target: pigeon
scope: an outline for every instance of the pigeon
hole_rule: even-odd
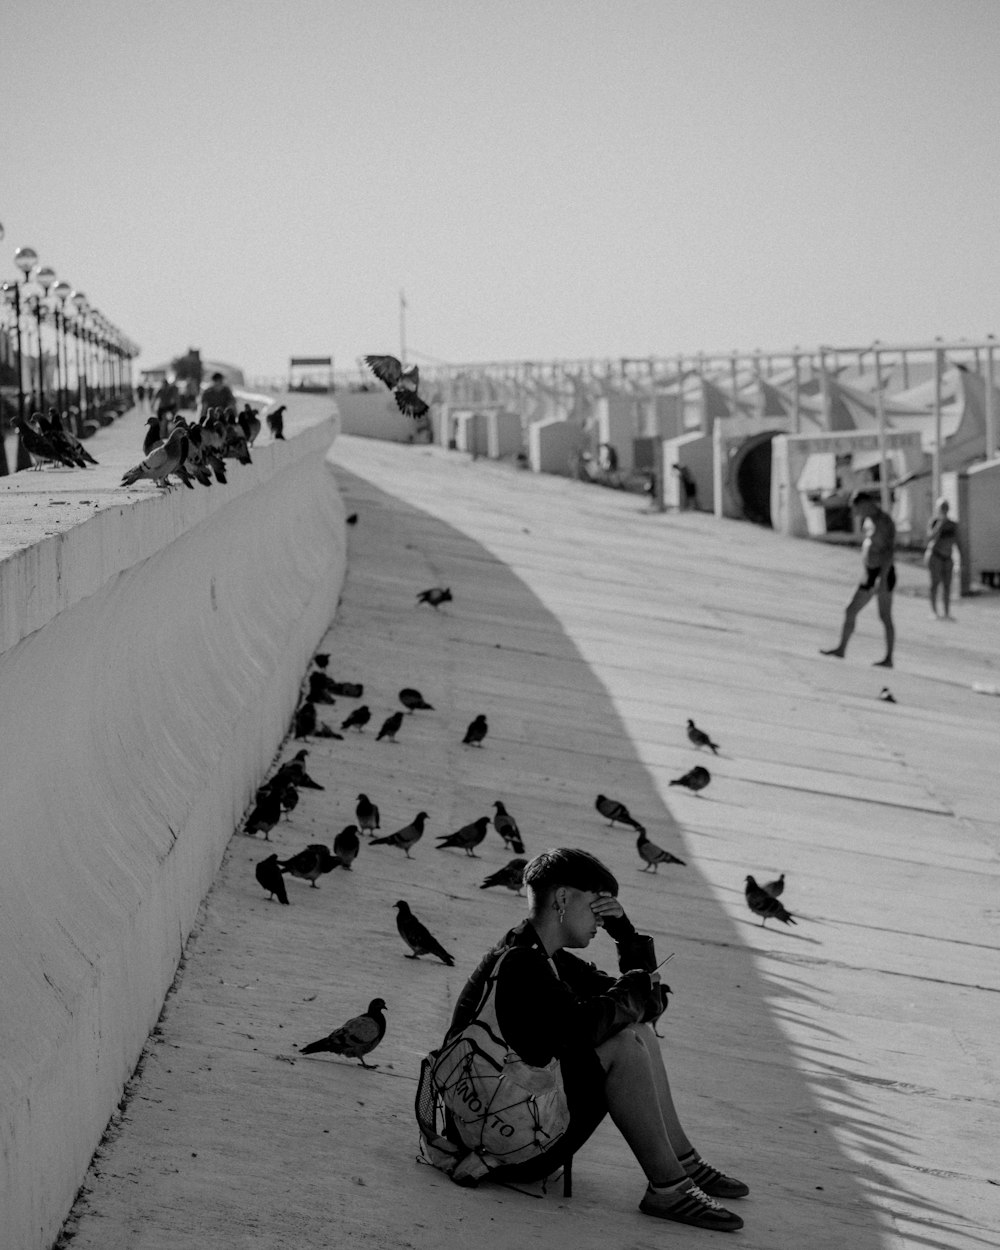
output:
[[[795,924],[794,918],[779,901],[758,885],[752,876],[748,875],[745,880],[745,894],[747,905],[752,912],[762,917],[762,928],[768,918],[777,919],[787,924]]]
[[[278,867],[284,872],[310,882],[315,889],[318,876],[329,872],[338,865],[338,861],[324,844],[311,844],[302,851],[286,860],[278,862]]]
[[[696,748],[709,747],[716,756],[718,753],[718,745],[713,742],[708,734],[696,727],[694,721],[689,718],[687,722],[687,736],[689,740]]]
[[[331,690],[332,681],[323,671],[314,671],[309,674],[309,690],[308,697],[311,702],[333,705],[336,701]]]
[[[711,780],[711,775],[707,769],[701,766],[696,766],[681,777],[670,781],[671,786],[677,785],[685,787],[695,793],[705,788]]]
[[[88,464],[96,465],[100,463],[85,449],[80,441],[72,431],[64,427],[62,418],[56,409],[49,407],[49,417],[46,428],[50,438],[57,447],[63,449],[74,461],[80,467],[84,467]],[[42,421],[39,417],[39,424],[42,428]]]
[[[619,801],[607,797],[599,793],[594,804],[599,813],[608,819],[612,828],[616,822],[628,825],[639,832],[645,832],[644,827],[631,816],[626,806]]]
[[[473,848],[484,840],[490,821],[489,816],[484,816],[461,828],[454,833],[438,840],[437,850],[451,847],[463,849],[469,857],[476,857]]]
[[[370,833],[375,830],[380,829],[380,815],[378,807],[369,800],[368,796],[362,793],[358,795],[357,805],[355,810],[359,828],[363,831]]]
[[[283,427],[283,422],[285,409],[286,405],[281,405],[280,407],[266,415],[266,419],[268,428],[272,435],[274,440],[284,440]]]
[[[501,837],[506,845],[518,855],[523,855],[525,848],[516,821],[507,811],[502,801],[495,801],[493,805],[496,809],[493,819],[494,828]]]
[[[442,603],[453,601],[450,588],[446,588],[434,587],[421,592],[417,596],[418,603],[424,603],[429,604],[437,610]]]
[[[313,657],[313,661],[317,668],[325,670],[328,666],[330,657],[329,653],[318,653]]]
[[[389,716],[383,723],[376,737],[376,741],[379,741],[387,737],[390,741],[395,742],[395,737],[402,725],[404,714],[401,712],[396,712]]]
[[[487,721],[485,715],[479,713],[468,726],[462,741],[464,745],[471,745],[482,746],[483,740],[487,734],[488,730]]]
[[[249,836],[253,836],[260,831],[264,833],[265,840],[269,840],[269,831],[280,821],[281,811],[281,794],[271,789],[262,789],[257,793],[255,806],[245,825],[245,833]]]
[[[400,690],[398,696],[400,701],[407,710],[411,713],[415,710],[434,710],[432,705],[429,704],[418,690],[411,688],[405,688]]]
[[[329,1052],[349,1058],[357,1058],[364,1067],[375,1068],[379,1065],[365,1064],[364,1055],[369,1054],[383,1039],[387,1027],[383,1013],[386,1009],[386,1003],[380,998],[375,998],[369,1004],[366,1012],[349,1020],[327,1036],[300,1048],[300,1053],[304,1055],[322,1052]]]
[[[361,698],[363,694],[363,686],[361,683],[339,682],[331,682],[329,689],[335,696],[349,698]]]
[[[305,770],[305,760],[308,755],[308,750],[300,749],[293,758],[280,766],[269,784],[282,786],[289,781],[300,787],[323,791],[325,787],[310,777]]]
[[[248,446],[252,446],[261,431],[261,423],[256,411],[250,404],[246,404],[237,419]]]
[[[168,477],[182,465],[186,457],[188,448],[188,436],[183,427],[177,427],[171,433],[165,442],[155,447],[145,459],[124,474],[121,481],[122,486],[130,486],[145,478],[151,479],[158,488],[169,489]]]
[[[279,798],[280,806],[286,814],[290,814],[298,804],[299,800],[299,794],[298,789],[294,782],[287,781],[279,792]]]
[[[359,852],[360,844],[357,825],[347,825],[335,838],[333,844],[333,850],[338,866],[349,871]]]
[[[317,715],[314,703],[307,698],[296,712],[294,719],[294,738],[303,739],[315,735],[317,727]]]
[[[761,888],[773,898],[777,898],[784,892],[785,874],[782,872],[778,879],[765,884]]]
[[[523,882],[523,871],[527,863],[525,858],[516,858],[509,861],[507,865],[486,877],[480,885],[480,889],[486,889],[495,886],[502,886],[520,895]]]
[[[40,469],[43,461],[60,464],[70,468],[77,467],[77,460],[53,438],[48,433],[44,433],[26,418],[20,416],[14,419],[13,425],[19,432],[21,445],[35,460],[35,468]]]
[[[408,849],[423,837],[425,823],[429,815],[421,810],[410,824],[391,834],[371,841],[371,846],[384,844],[398,847],[404,850],[407,858],[411,858]]]
[[[366,355],[363,360],[379,380],[383,382],[394,396],[397,406],[401,412],[415,419],[422,417],[428,412],[429,406],[418,396],[419,370],[416,364],[405,370],[400,361],[392,355]]]
[[[878,696],[879,700],[889,703],[896,703],[897,701],[891,692],[888,687],[883,687]]]
[[[142,445],[143,455],[147,457],[155,445],[163,441],[163,437],[161,432],[160,421],[158,417],[153,416],[147,419],[147,431]]]
[[[405,958],[417,959],[422,955],[433,954],[449,967],[454,965],[454,959],[430,933],[427,929],[414,915],[405,901],[399,900],[394,905],[397,911],[396,921],[398,932],[413,953]]]
[[[352,711],[346,719],[341,723],[341,729],[355,728],[359,734],[363,732],[364,726],[371,720],[371,712],[367,705],[361,705]]]
[[[258,882],[263,888],[269,892],[269,901],[276,896],[281,904],[289,905],[286,889],[282,873],[278,863],[278,858],[276,852],[255,865],[255,875]]]
[[[358,519],[358,513],[352,513],[345,518],[345,523],[350,526],[356,526]]]
[[[646,872],[652,868],[653,873],[657,872],[659,863],[673,863],[682,866],[686,866],[685,862],[669,852],[661,848],[649,840],[644,830],[640,830],[637,840],[637,850],[640,858],[644,860],[646,865],[641,871]]]

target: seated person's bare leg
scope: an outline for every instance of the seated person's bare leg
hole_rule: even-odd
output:
[[[841,637],[837,647],[827,650],[821,650],[821,654],[834,656],[841,658],[845,657],[848,642],[854,631],[857,617],[859,613],[872,597],[873,591],[859,587],[855,592],[845,611]]]
[[[606,1072],[605,1093],[609,1113],[652,1185],[660,1186],[671,1185],[685,1179],[686,1174],[675,1152],[661,1108],[661,1088],[650,1052],[640,1034],[641,1026],[628,1026],[598,1047],[596,1052]],[[674,1122],[676,1118],[667,1085],[666,1094]]]
[[[672,1149],[679,1158],[691,1152],[694,1148],[680,1123],[670,1089],[669,1081],[658,1042],[654,1033],[649,1025],[640,1025],[635,1027],[638,1035],[648,1053],[654,1086],[661,1117]]]

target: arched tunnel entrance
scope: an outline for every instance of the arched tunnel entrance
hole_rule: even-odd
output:
[[[742,445],[734,458],[733,469],[736,492],[747,520],[768,527],[772,527],[771,506],[771,442],[778,431],[767,431],[747,439]]]

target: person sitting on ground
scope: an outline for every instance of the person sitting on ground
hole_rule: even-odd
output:
[[[227,412],[236,412],[236,401],[232,391],[225,382],[222,372],[214,372],[211,378],[211,383],[201,395],[201,411],[202,415],[210,409],[215,408],[221,408]]]
[[[855,515],[863,518],[862,531],[864,535],[861,550],[863,569],[863,577],[845,611],[840,641],[834,649],[821,650],[821,654],[844,659],[849,640],[853,634],[858,614],[876,593],[879,615],[883,625],[886,642],[886,655],[873,666],[892,668],[895,634],[891,611],[892,605],[892,593],[896,583],[894,564],[895,526],[890,516],[882,510],[873,496],[863,491],[855,491],[850,502]]]
[[[609,1113],[645,1173],[649,1185],[639,1205],[644,1214],[710,1229],[736,1231],[744,1221],[713,1200],[748,1195],[748,1186],[703,1161],[682,1127],[674,1104],[657,1037],[651,1025],[665,1009],[666,988],[660,985],[652,939],[635,931],[618,900],[618,881],[598,859],[580,849],[550,849],[539,854],[523,869],[530,916],[506,934],[479,964],[459,996],[448,1037],[465,1028],[476,1016],[486,982],[501,957],[495,996],[497,1019],[504,1042],[527,1064],[540,1067],[558,1058],[570,1116],[568,1132],[554,1146],[526,1162],[495,1168],[489,1178],[502,1183],[524,1183],[552,1175],[582,1146]],[[614,939],[623,976],[615,979],[568,952],[587,947],[601,926]]]
[[[959,527],[949,516],[949,503],[942,497],[937,502],[928,530],[928,540],[924,558],[930,577],[930,599],[932,615],[939,618],[937,603],[939,589],[942,596],[943,611],[941,615],[944,620],[953,620],[950,611],[951,587],[954,565],[952,550],[959,539]]]

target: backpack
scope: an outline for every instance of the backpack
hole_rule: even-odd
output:
[[[495,1002],[496,979],[506,951],[489,972],[475,1019],[422,1060],[415,1107],[422,1157],[460,1185],[473,1186],[492,1169],[525,1162],[550,1149],[564,1136],[569,1126],[569,1113],[558,1059],[540,1067],[527,1064],[502,1040],[497,1020]]]

